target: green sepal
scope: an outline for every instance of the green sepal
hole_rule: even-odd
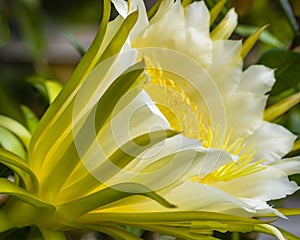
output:
[[[98,61],[100,57],[100,47],[104,37],[110,16],[110,11],[111,5],[110,0],[104,0],[103,7],[103,11],[101,23],[99,29],[95,38],[91,46],[78,65],[75,70],[71,77],[68,81],[63,90],[56,100],[56,101],[52,103],[43,117],[40,122],[33,136],[31,145],[30,149],[31,151],[42,142],[50,142],[44,139],[47,138],[52,126],[57,120],[68,106],[76,94],[80,86],[95,66]]]
[[[0,162],[8,167],[20,176],[28,189],[34,191],[38,189],[38,181],[36,176],[35,175],[25,162],[25,161],[16,155],[4,149],[0,149]]]
[[[25,160],[26,158],[26,152],[22,143],[20,139],[16,137],[13,133],[8,130],[7,129],[0,126],[0,148],[1,146],[5,149],[11,152],[12,152],[20,157]]]
[[[36,207],[45,208],[49,209],[54,212],[55,210],[55,206],[52,205],[43,201],[36,196],[32,193],[27,191],[22,188],[19,187],[15,184],[6,179],[2,178],[0,178],[0,192],[1,194],[5,194],[13,196],[23,202]]]
[[[212,25],[219,15],[223,9],[227,1],[228,0],[221,0],[217,2],[210,11],[210,25]]]
[[[103,206],[128,197],[138,195],[146,197],[151,199],[157,202],[163,206],[169,208],[174,208],[175,206],[156,193],[152,191],[146,187],[140,184],[134,183],[121,183],[105,189],[99,191],[91,194],[87,196],[80,198],[70,202],[68,202],[58,206],[58,210],[64,213],[68,218],[74,219],[79,217],[93,210]],[[123,190],[116,190],[121,189]]]
[[[21,105],[21,109],[25,118],[26,125],[29,130],[31,134],[33,134],[38,124],[39,120],[35,114],[31,109],[24,105]]]
[[[267,25],[262,27],[252,34],[245,40],[242,47],[241,54],[242,58],[245,58],[248,54],[254,45],[258,40],[265,29],[266,29]]]
[[[296,105],[300,102],[300,92],[296,93],[291,96],[290,96],[267,108],[264,113],[264,120],[269,121],[271,121],[281,116],[290,109]]]
[[[131,30],[135,24],[138,18],[138,12],[136,11],[127,16],[126,18],[121,25],[119,29],[109,44],[105,49],[100,58],[99,62],[101,62],[105,60],[110,57],[114,56],[119,53],[125,42]]]
[[[99,166],[94,170],[102,173],[101,180],[108,180],[111,178],[125,167],[131,162],[133,161],[138,154],[143,152],[145,150],[142,148],[136,148],[135,145],[142,146],[146,146],[151,147],[167,138],[172,137],[179,133],[174,131],[168,130],[161,130],[139,136],[127,143],[126,143],[113,153],[108,159],[109,163],[105,162]],[[68,186],[63,192],[63,198],[66,199],[75,197],[78,193],[78,189],[80,189],[80,193],[82,194],[90,192],[101,184],[99,180],[94,177],[91,173],[87,172],[82,178]],[[113,164],[118,167],[115,170],[110,168],[112,163]],[[127,154],[128,151],[132,154]]]
[[[1,126],[7,129],[13,133],[22,140],[23,143],[26,148],[28,149],[31,138],[31,134],[25,127],[15,120],[5,116],[1,115],[0,116],[0,126]]]
[[[148,19],[151,19],[155,14],[159,8],[160,4],[164,1],[162,0],[157,0],[155,3],[147,13]]]

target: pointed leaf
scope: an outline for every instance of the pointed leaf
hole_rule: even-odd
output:
[[[21,201],[29,204],[33,206],[44,208],[47,208],[54,212],[55,208],[53,205],[52,205],[43,201],[33,194],[19,187],[13,183],[6,179],[0,178],[0,193],[3,194],[7,194],[15,197]]]
[[[263,64],[271,68],[276,69],[275,73],[276,81],[271,92],[271,95],[275,95],[281,93],[286,90],[293,88],[295,89],[299,89],[299,80],[300,70],[299,66],[300,58],[300,53],[285,50],[281,49],[272,49],[264,54],[259,61],[260,64]]]

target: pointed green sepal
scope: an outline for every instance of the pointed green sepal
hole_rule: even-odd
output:
[[[227,1],[228,0],[221,0],[217,2],[210,11],[210,25],[212,25],[223,9]]]
[[[254,45],[258,40],[263,32],[267,27],[269,25],[266,25],[260,28],[246,39],[243,44],[241,54],[242,58],[245,58],[248,54]]]
[[[1,115],[0,116],[0,126],[1,126],[7,129],[13,133],[22,140],[23,143],[26,148],[30,147],[29,146],[30,141],[31,137],[31,133],[21,124],[15,120],[5,116]]]
[[[103,206],[125,198],[138,195],[144,196],[153,200],[157,202],[163,206],[169,208],[174,208],[175,206],[156,193],[152,191],[146,187],[140,184],[134,183],[121,183],[105,189],[99,191],[73,201],[65,203],[59,206],[58,205],[58,210],[64,213],[68,217],[72,219],[79,217],[91,211]]]
[[[19,187],[15,184],[6,179],[2,178],[0,178],[0,193],[10,195],[15,197],[21,201],[28,204],[36,207],[45,208],[49,209],[54,212],[55,210],[55,206],[52,205],[43,201],[36,196],[32,193],[27,191],[22,188]]]
[[[5,165],[11,169],[21,177],[24,182],[26,187],[31,190],[37,190],[38,186],[38,181],[36,176],[35,175],[25,162],[24,159],[22,159],[15,154],[12,153],[4,149],[0,149],[0,163],[4,164]]]
[[[272,121],[286,112],[294,106],[298,104],[300,101],[300,92],[296,93],[291,96],[290,96],[267,108],[264,113],[264,120],[268,121]]]

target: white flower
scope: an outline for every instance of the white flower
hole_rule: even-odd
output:
[[[145,8],[141,0],[130,1],[130,7],[124,2],[120,0],[113,0],[114,4],[121,15],[109,26],[112,30],[131,12],[138,9],[139,13],[139,19],[127,42],[129,48],[136,48],[145,59],[148,67],[147,72],[151,81],[145,88],[147,92],[175,130],[181,131],[185,137],[201,141],[203,146],[198,148],[198,152],[206,152],[208,157],[198,158],[198,163],[189,168],[176,186],[163,190],[167,199],[181,209],[223,212],[240,215],[252,216],[274,212],[282,217],[278,211],[272,208],[266,203],[270,200],[279,199],[293,193],[299,189],[296,183],[289,181],[288,174],[292,173],[291,166],[299,168],[300,163],[296,159],[292,160],[280,159],[291,150],[295,137],[292,133],[280,126],[263,120],[263,113],[266,105],[267,95],[275,81],[273,70],[261,65],[253,65],[243,71],[243,60],[241,56],[242,45],[241,41],[228,40],[237,24],[237,15],[232,9],[210,34],[210,16],[204,2],[196,2],[184,8],[179,1],[174,2],[170,0],[163,1],[157,12],[151,20],[147,20]],[[128,209],[139,211],[161,209],[162,207],[148,203],[142,203],[133,207],[129,200]],[[223,155],[213,160],[213,155],[208,152],[220,150]],[[182,72],[186,72],[189,79],[183,77]],[[194,69],[193,64],[197,64],[198,70]],[[115,210],[122,211],[127,211],[123,208]],[[166,66],[174,67],[167,70]]]

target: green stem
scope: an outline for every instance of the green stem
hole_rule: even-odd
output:
[[[65,233],[60,231],[55,231],[44,229],[40,229],[41,232],[43,236],[44,240],[54,240],[52,239],[59,240],[65,240],[67,239]]]

